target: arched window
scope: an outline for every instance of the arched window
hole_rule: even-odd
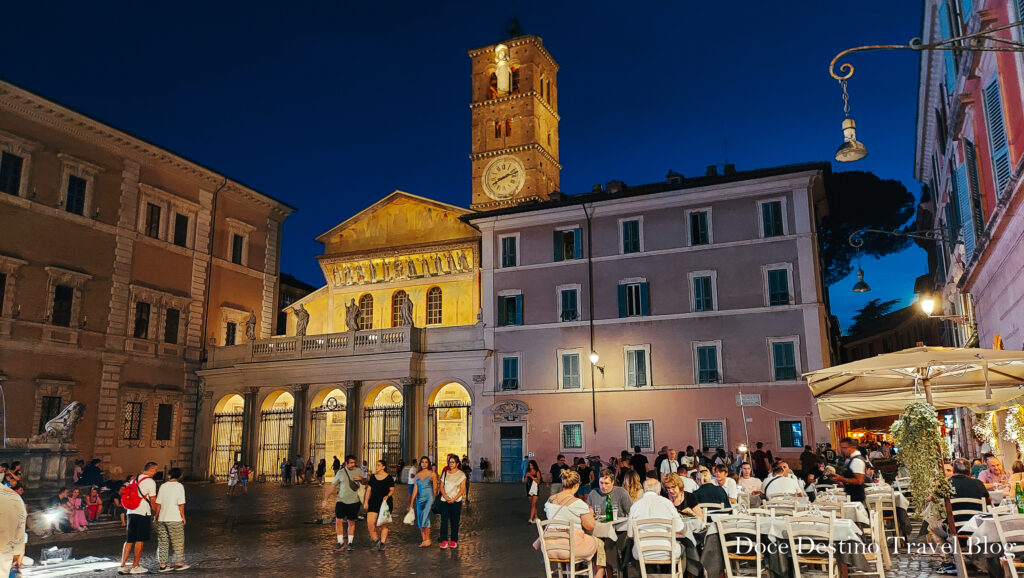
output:
[[[359,330],[366,330],[373,329],[373,297],[369,294],[364,294],[359,300],[360,315],[359,324]]]
[[[427,324],[440,324],[442,321],[442,290],[438,287],[433,287],[427,291],[427,299],[426,310]]]
[[[401,310],[403,305],[408,298],[407,293],[403,290],[399,290],[393,293],[391,307],[392,305],[392,327],[397,327],[401,326]]]
[[[494,125],[495,131],[495,138],[500,138],[502,134],[502,125],[501,121],[495,121]]]

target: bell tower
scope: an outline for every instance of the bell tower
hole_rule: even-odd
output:
[[[547,200],[552,192],[560,190],[559,175],[557,91],[556,77],[558,65],[544,47],[540,37],[528,35],[513,38],[501,43],[469,51],[472,62],[472,101],[470,105],[472,116],[472,210],[485,210]]]

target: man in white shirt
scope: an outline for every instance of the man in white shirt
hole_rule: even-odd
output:
[[[683,484],[683,488],[686,493],[692,493],[696,491],[699,486],[693,478],[691,473],[685,465],[680,464],[677,469],[676,473],[680,476]]]
[[[15,559],[24,554],[24,548],[27,540],[26,531],[26,508],[20,495],[6,486],[0,484],[0,576],[8,576],[15,565]]]
[[[801,483],[785,474],[785,468],[780,464],[776,464],[773,469],[771,477],[765,480],[763,491],[766,497],[770,500],[774,497],[783,495],[800,496],[804,496]]]
[[[679,460],[681,465],[684,465],[688,471],[694,467],[695,462],[695,458],[694,451],[692,446],[686,446],[685,454],[681,456]]]
[[[633,520],[638,521],[648,519],[665,519],[672,520],[671,528],[661,526],[657,528],[650,524],[638,525],[638,529],[642,534],[645,529],[660,531],[670,531],[681,535],[685,535],[686,529],[674,505],[666,498],[660,495],[661,489],[661,484],[657,479],[649,478],[643,484],[644,494],[633,503],[629,511],[630,525],[626,535],[633,538]],[[678,540],[672,540],[676,559],[681,556],[681,549]],[[647,559],[668,560],[667,553],[661,553],[661,558],[656,555]],[[633,556],[639,560],[639,550],[634,539]]]
[[[126,538],[124,543],[119,574],[137,574],[148,573],[148,569],[139,566],[141,554],[145,543],[150,539],[152,523],[152,514],[151,501],[156,497],[157,489],[153,477],[157,471],[157,464],[153,462],[147,462],[142,473],[135,478],[142,499],[136,508],[127,510]],[[133,566],[129,569],[126,565],[129,555],[134,552]]]
[[[723,488],[728,496],[730,503],[736,503],[739,491],[736,481],[728,476],[728,466],[721,464],[714,466],[713,470],[714,474],[714,478],[713,483]]]
[[[169,480],[161,486],[154,504],[157,523],[158,545],[158,558],[160,566],[160,572],[167,572],[173,570],[185,570],[191,566],[184,563],[185,490],[183,485],[178,481],[181,475],[181,468],[172,468],[168,474]],[[173,567],[168,565],[169,553],[172,549],[177,562]]]
[[[677,451],[673,449],[669,449],[667,458],[662,460],[659,470],[661,480],[664,480],[665,476],[671,473],[675,473],[679,466],[679,463],[677,459]]]

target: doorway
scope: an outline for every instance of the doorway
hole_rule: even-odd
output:
[[[523,445],[523,426],[500,426],[501,482],[520,482],[522,478]]]

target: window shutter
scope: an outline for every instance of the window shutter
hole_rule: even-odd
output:
[[[627,286],[624,284],[618,284],[618,313],[620,318],[623,318],[627,316]]]
[[[553,231],[553,247],[554,261],[563,261],[565,257],[563,250],[563,241],[564,231]]]
[[[964,144],[970,197],[974,218],[975,228],[979,235],[984,231],[985,225],[985,216],[982,203],[977,160],[976,148],[973,142],[965,139]]]
[[[515,325],[523,325],[523,297],[521,294],[515,296]]]
[[[953,51],[944,51],[945,69],[945,81],[947,92],[952,93],[955,86],[956,76],[955,59]],[[941,2],[939,6],[938,17],[942,39],[949,39],[952,37],[947,2]]]
[[[627,385],[635,386],[637,382],[636,377],[636,362],[635,351],[631,350],[626,352],[627,364]]]
[[[976,238],[970,200],[970,195],[968,190],[966,170],[963,165],[959,165],[954,170],[954,191],[961,216],[961,225],[966,259],[969,261],[972,257],[975,249]]]
[[[649,287],[648,283],[644,282],[639,284],[640,286],[640,297],[641,315],[645,316],[650,315],[650,308]]]
[[[499,295],[498,300],[498,326],[503,326],[507,325],[507,298]]]
[[[573,230],[574,240],[574,252],[573,259],[582,259],[582,248],[581,229],[577,228]]]
[[[1004,195],[1011,176],[1011,171],[1002,103],[998,77],[995,77],[985,89],[983,94],[985,115],[991,150],[994,177],[997,197]]]
[[[637,386],[647,386],[646,373],[646,355],[644,350],[635,350],[633,354],[635,358],[636,376],[636,380],[635,382]]]
[[[622,224],[622,235],[623,253],[627,253],[631,252],[632,242],[632,238],[631,221],[624,221]]]

